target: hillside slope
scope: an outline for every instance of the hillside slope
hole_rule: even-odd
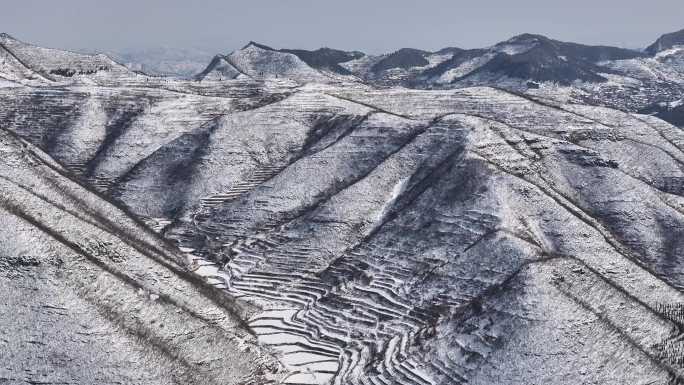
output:
[[[669,111],[661,106],[677,102],[684,97],[684,51],[678,41],[680,32],[663,36],[647,50],[641,51],[616,47],[587,45],[561,41],[534,34],[522,34],[488,47],[468,50],[450,47],[434,52],[406,48],[384,55],[367,55],[362,53],[327,49],[311,51],[291,49],[274,49],[254,42],[232,54],[236,60],[244,62],[240,71],[234,64],[214,60],[198,78],[219,79],[232,79],[238,72],[259,78],[289,78],[301,84],[314,82],[335,84],[341,82],[354,83],[361,82],[374,87],[386,88],[399,86],[416,89],[448,89],[478,86],[489,86],[563,102],[604,106],[628,112],[642,112],[656,115],[680,127],[679,111]]]
[[[387,383],[516,383],[522,375],[559,384],[577,380],[619,384],[629,379],[635,383],[664,382],[681,370],[657,348],[678,335],[678,324],[659,309],[682,303],[683,272],[678,257],[684,224],[682,133],[677,128],[650,117],[579,105],[559,105],[489,88],[437,91],[381,90],[313,85],[295,88],[275,84],[237,105],[229,99],[155,91],[160,103],[142,109],[109,140],[111,118],[98,118],[101,106],[121,105],[121,95],[99,87],[81,95],[76,89],[52,96],[42,91],[46,110],[72,99],[69,119],[51,127],[25,114],[23,119],[6,119],[12,129],[66,164],[83,164],[77,173],[103,176],[102,190],[184,249],[188,260],[219,289],[256,307],[245,319],[262,345],[273,347],[290,375],[285,383],[361,383],[373,379]],[[170,121],[179,120],[151,136],[148,121]],[[140,103],[153,91],[137,91],[123,100]],[[234,83],[231,93],[242,96],[251,83]],[[201,115],[213,102],[220,115]],[[611,351],[620,351],[620,360],[602,359]],[[101,131],[103,136],[84,136],[83,132]],[[567,353],[578,349],[584,343],[583,354]],[[556,340],[553,350],[543,341]],[[516,366],[504,366],[514,356]],[[10,115],[21,114],[20,104]]]
[[[0,322],[2,326],[0,376],[7,384],[116,382],[158,384],[235,384],[272,376],[273,364],[266,353],[259,351],[240,317],[246,308],[224,298],[211,287],[188,272],[184,260],[175,250],[120,210],[66,177],[66,171],[39,150],[3,130],[0,134],[0,220],[3,230],[0,235],[0,291],[4,300],[0,305]]]
[[[89,55],[66,51],[35,46],[20,41],[7,34],[4,33],[0,35],[0,50],[6,54],[10,55],[28,69],[38,74],[47,79],[53,80],[66,77],[71,77],[75,75],[90,75],[99,72],[110,72],[125,73],[129,70],[104,55]]]

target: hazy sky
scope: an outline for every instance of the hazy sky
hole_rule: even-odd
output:
[[[346,0],[340,1],[316,0],[109,0],[0,0],[0,29],[22,40],[46,46],[63,48],[114,49],[164,46],[177,47],[198,47],[228,52],[252,40],[279,48],[316,48],[323,46],[344,49],[357,49],[372,53],[391,51],[403,47],[413,47],[433,50],[447,46],[469,48],[486,46],[523,32],[540,33],[561,40],[642,48],[654,41],[659,35],[684,28],[684,0],[474,0],[470,1],[442,0]]]

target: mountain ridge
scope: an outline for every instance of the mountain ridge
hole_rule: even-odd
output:
[[[644,50],[652,55],[655,55],[660,52],[671,48],[677,45],[684,45],[684,29],[676,32],[666,34],[662,36],[651,45]]]
[[[97,54],[89,55],[69,51],[39,47],[27,44],[5,33],[0,36],[0,47],[16,58],[24,66],[31,71],[38,73],[46,79],[53,81],[58,77],[71,77],[75,75],[91,75],[100,71],[127,72],[126,68],[109,57],[103,54]]]
[[[573,63],[571,67],[583,63],[586,68],[582,71],[573,72],[563,68],[564,64],[557,61],[551,66],[559,67],[558,73],[566,72],[565,76],[556,77],[552,76],[547,77],[563,82],[578,80],[598,81],[603,79],[591,65],[602,61],[632,59],[648,55],[635,50],[606,46],[593,46],[574,43],[569,43],[551,39],[544,36],[526,33],[518,35],[492,46],[495,53],[506,53],[512,56],[522,55],[517,60],[528,63],[534,67],[543,65],[536,60],[542,60],[546,67],[550,64],[549,60],[552,54],[561,57],[570,57],[581,63]],[[464,50],[452,47],[448,47],[434,52],[405,48],[390,54],[380,55],[368,69],[376,73],[391,69],[407,70],[413,67],[425,67],[430,64],[426,57],[434,54],[453,55],[436,64],[442,66],[446,73],[449,69],[447,61],[464,52],[483,52],[488,49]],[[270,51],[293,53],[316,69],[330,69],[339,74],[348,75],[354,73],[347,68],[340,67],[339,64],[369,56],[358,52],[348,52],[323,48],[312,51],[293,49],[281,49],[277,50],[262,44],[250,42],[243,49],[252,45]],[[524,52],[505,52],[507,46],[520,45],[524,51],[526,45],[546,52],[547,59],[532,55],[523,56]],[[324,58],[325,55],[337,55],[336,61]],[[507,60],[502,66],[514,66],[513,62]],[[426,68],[434,77],[435,71],[432,67]],[[363,74],[355,73],[363,78],[369,78]],[[515,71],[509,74],[520,76]],[[531,70],[527,70],[522,72],[529,74]]]
[[[274,66],[268,71],[253,69],[252,74],[267,73],[269,77],[290,78],[300,82],[361,82],[374,87],[404,87],[418,89],[443,89],[476,86],[502,87],[512,91],[534,94],[547,98],[558,98],[579,103],[596,103],[627,111],[651,111],[681,126],[679,114],[660,110],[668,103],[684,98],[684,50],[671,49],[659,52],[642,51],[601,45],[588,45],[560,41],[536,34],[527,33],[518,35],[487,48],[465,50],[452,47],[432,52],[414,49],[404,49],[385,55],[373,55],[329,49],[314,50],[276,49],[264,46],[269,55],[291,54],[303,62],[296,65],[285,65],[282,70]],[[207,76],[211,71],[207,68],[197,79]],[[674,34],[666,34],[658,40],[667,39]],[[232,55],[238,55],[243,51],[237,50]],[[259,57],[258,51],[250,54]]]

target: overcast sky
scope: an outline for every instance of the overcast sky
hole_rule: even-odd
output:
[[[558,39],[583,43],[616,45],[634,48],[648,45],[662,34],[684,28],[684,0],[476,0],[468,1],[446,0],[244,0],[240,1],[226,0],[0,0],[0,29],[22,40],[50,47],[96,49],[103,50],[165,46],[181,48],[196,47],[228,52],[252,40],[279,48],[317,48],[323,46],[376,53],[391,51],[405,46],[434,50],[447,46],[470,48],[486,46],[523,32],[538,33]]]

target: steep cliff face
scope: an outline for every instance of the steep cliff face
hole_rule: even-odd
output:
[[[187,81],[128,74],[109,78],[90,73],[79,79],[0,88],[3,155],[0,160],[3,223],[1,271],[12,292],[40,291],[29,303],[14,298],[4,306],[26,317],[38,317],[59,342],[80,331],[51,310],[33,310],[57,295],[67,302],[55,305],[83,323],[94,323],[132,355],[107,355],[107,347],[94,336],[92,365],[106,377],[118,373],[134,382],[163,382],[157,373],[173,373],[170,382],[187,383],[394,384],[673,383],[682,375],[681,340],[684,276],[684,135],[681,129],[656,117],[576,102],[599,94],[582,93],[572,98],[547,97],[547,93],[483,87],[430,90],[373,87],[356,80],[342,84],[290,54],[252,43],[230,59],[246,78]],[[35,367],[20,348],[29,338],[3,337],[12,350],[11,370]],[[668,63],[639,56],[612,60],[631,70]],[[532,35],[496,47],[510,56],[528,52]],[[87,383],[82,364],[79,360],[67,373]],[[591,61],[613,50],[574,53]],[[631,106],[640,105],[624,92],[612,96]],[[299,74],[293,79],[274,78],[284,68]],[[48,365],[57,382],[60,359]],[[464,51],[453,49],[443,54],[465,55]],[[97,195],[72,180],[97,189]],[[267,76],[251,76],[260,67]]]

